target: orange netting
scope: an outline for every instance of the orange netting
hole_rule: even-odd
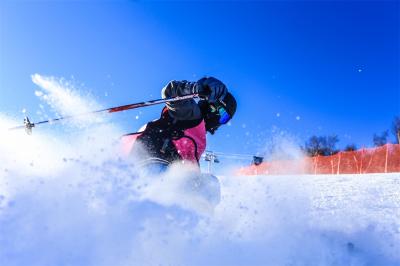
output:
[[[247,167],[241,168],[238,172],[239,175],[254,175],[277,174],[353,174],[376,173],[381,173],[400,172],[400,144],[386,144],[386,145],[379,147],[346,152],[340,152],[331,156],[326,156],[306,157],[302,159],[294,160],[265,162],[257,166],[253,165]]]

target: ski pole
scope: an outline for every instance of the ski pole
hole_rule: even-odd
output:
[[[173,102],[189,99],[197,98],[199,94],[191,94],[187,95],[180,96],[167,98],[163,99],[159,99],[142,102],[125,105],[108,108],[79,114],[66,116],[42,121],[34,123],[30,122],[29,118],[27,117],[24,118],[24,125],[19,126],[8,129],[10,130],[25,129],[28,135],[32,134],[32,128],[36,126],[41,124],[57,122],[57,121],[69,119],[91,114],[102,113],[110,113],[119,112],[127,110],[156,105],[164,103]]]

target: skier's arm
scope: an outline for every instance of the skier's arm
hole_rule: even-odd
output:
[[[175,119],[180,120],[193,120],[201,118],[201,113],[200,109],[194,99],[185,100],[174,102],[170,102],[166,104],[169,110],[169,114]],[[162,97],[164,98],[181,96],[190,94],[197,93],[196,86],[196,82],[182,81],[177,81],[173,80],[168,83],[162,90]]]

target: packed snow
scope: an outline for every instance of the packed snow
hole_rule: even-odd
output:
[[[206,208],[196,197],[180,185],[186,177],[183,167],[172,168],[164,177],[138,178],[136,170],[128,159],[121,156],[118,138],[124,133],[118,126],[93,119],[68,121],[68,126],[79,129],[60,136],[56,131],[36,129],[31,137],[23,131],[8,131],[7,128],[18,125],[18,121],[0,113],[0,265],[94,265],[98,266],[141,265],[368,265],[400,265],[400,173],[357,175],[323,175],[237,176],[228,172],[218,176],[221,184],[221,202],[214,208]],[[35,94],[60,114],[69,114],[86,110],[87,106],[99,106],[93,100],[75,91],[73,87],[58,79],[34,75],[32,80],[41,88]],[[68,104],[62,104],[64,98],[68,100]]]

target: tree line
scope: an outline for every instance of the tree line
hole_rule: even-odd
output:
[[[318,136],[314,135],[309,138],[301,148],[308,156],[327,156],[335,154],[342,150],[337,149],[336,145],[339,141],[338,135],[322,136]],[[389,142],[389,130],[386,130],[378,134],[374,133],[372,140],[375,147],[383,146]],[[395,143],[400,144],[400,116],[396,116],[393,120],[391,127],[391,131],[395,138]],[[357,145],[352,143],[347,145],[342,151],[353,151],[357,150]]]

